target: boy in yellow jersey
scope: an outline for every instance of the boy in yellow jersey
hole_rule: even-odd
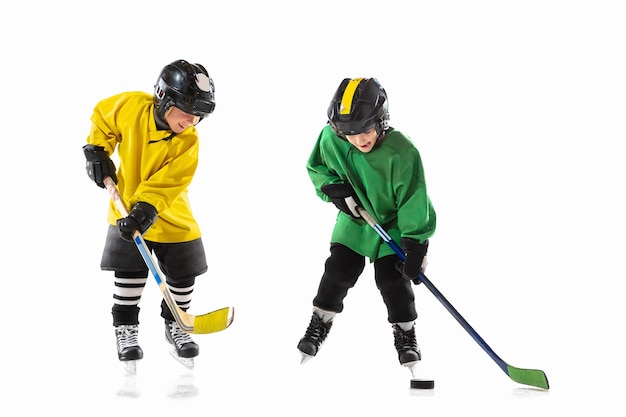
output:
[[[104,188],[104,178],[111,177],[117,185],[121,199],[129,210],[128,217],[121,218],[112,201],[108,213],[109,226],[101,261],[101,270],[114,271],[114,286],[112,316],[117,342],[119,361],[135,361],[143,358],[143,351],[138,342],[139,304],[149,271],[132,238],[134,231],[140,231],[150,251],[154,254],[165,277],[165,282],[177,303],[184,312],[190,307],[196,277],[208,270],[200,229],[192,213],[188,198],[188,189],[198,165],[199,138],[195,126],[215,110],[214,83],[203,65],[177,60],[165,66],[158,77],[153,94],[142,92],[124,92],[102,100],[96,105],[91,118],[92,126],[84,148],[87,174],[99,187]],[[166,303],[161,300],[161,315],[165,322],[165,335],[178,357],[192,361],[199,353],[199,346],[179,327]],[[119,158],[119,166],[117,170],[110,156],[116,151]]]

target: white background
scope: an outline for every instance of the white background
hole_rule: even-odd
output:
[[[103,2],[40,1],[2,4],[1,49],[3,227],[2,374],[1,406],[15,415],[58,412],[80,416],[96,410],[103,415],[326,415],[426,415],[545,416],[577,412],[584,415],[623,415],[624,367],[623,319],[624,189],[623,147],[626,109],[625,8],[620,1],[318,1],[310,3],[279,1],[111,1]],[[141,339],[145,354],[136,377],[126,377],[116,357],[110,314],[113,275],[99,271],[108,195],[87,179],[81,148],[89,131],[91,110],[99,99],[127,90],[151,91],[161,67],[179,58],[204,64],[216,83],[217,111],[200,124],[202,162],[191,188],[192,205],[202,228],[211,267],[198,281],[191,312],[197,315],[228,304],[236,306],[235,324],[225,332],[195,336],[202,350],[191,373],[169,358],[158,313],[160,293],[150,280],[142,300]],[[325,260],[335,209],[317,198],[305,172],[306,159],[326,118],[326,107],[342,78],[375,75],[388,91],[392,125],[412,137],[423,156],[430,194],[438,214],[438,230],[431,242],[427,275],[483,338],[509,365],[545,370],[552,386],[548,392],[514,384],[423,286],[417,287],[418,341],[425,357],[418,369],[420,376],[436,379],[434,391],[409,390],[410,373],[397,364],[391,330],[369,266],[351,294],[317,358],[301,366],[296,346],[309,321],[311,304]]]

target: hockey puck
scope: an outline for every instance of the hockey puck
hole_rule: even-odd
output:
[[[410,386],[413,389],[433,389],[434,387],[434,380],[422,379],[411,379]]]

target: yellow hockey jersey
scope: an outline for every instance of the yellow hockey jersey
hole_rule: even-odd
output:
[[[201,237],[201,232],[192,212],[188,198],[188,187],[192,180],[198,164],[199,140],[196,128],[191,126],[181,133],[175,135],[169,130],[157,130],[153,111],[154,107],[153,96],[144,92],[125,92],[102,100],[96,105],[91,118],[92,124],[87,143],[103,147],[112,156],[116,150],[119,162],[117,167],[118,187],[121,198],[129,210],[139,201],[147,202],[158,210],[158,219],[144,234],[145,240],[163,243],[172,243],[189,241]],[[111,201],[108,214],[108,222],[114,226],[121,216]]]

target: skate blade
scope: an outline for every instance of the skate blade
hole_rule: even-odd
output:
[[[131,360],[129,361],[122,361],[122,363],[127,374],[132,375],[136,375],[137,365],[137,361],[135,360]]]
[[[176,351],[174,350],[170,350],[170,355],[178,362],[184,366],[188,369],[193,370],[195,365],[195,363],[194,358],[183,358],[177,355]]]
[[[310,360],[313,356],[308,355],[304,353],[301,353],[301,359],[300,364],[302,365]]]
[[[412,362],[408,362],[402,365],[403,366],[409,369],[413,378],[417,377],[416,376],[416,367],[419,362],[420,361],[414,361]]]

